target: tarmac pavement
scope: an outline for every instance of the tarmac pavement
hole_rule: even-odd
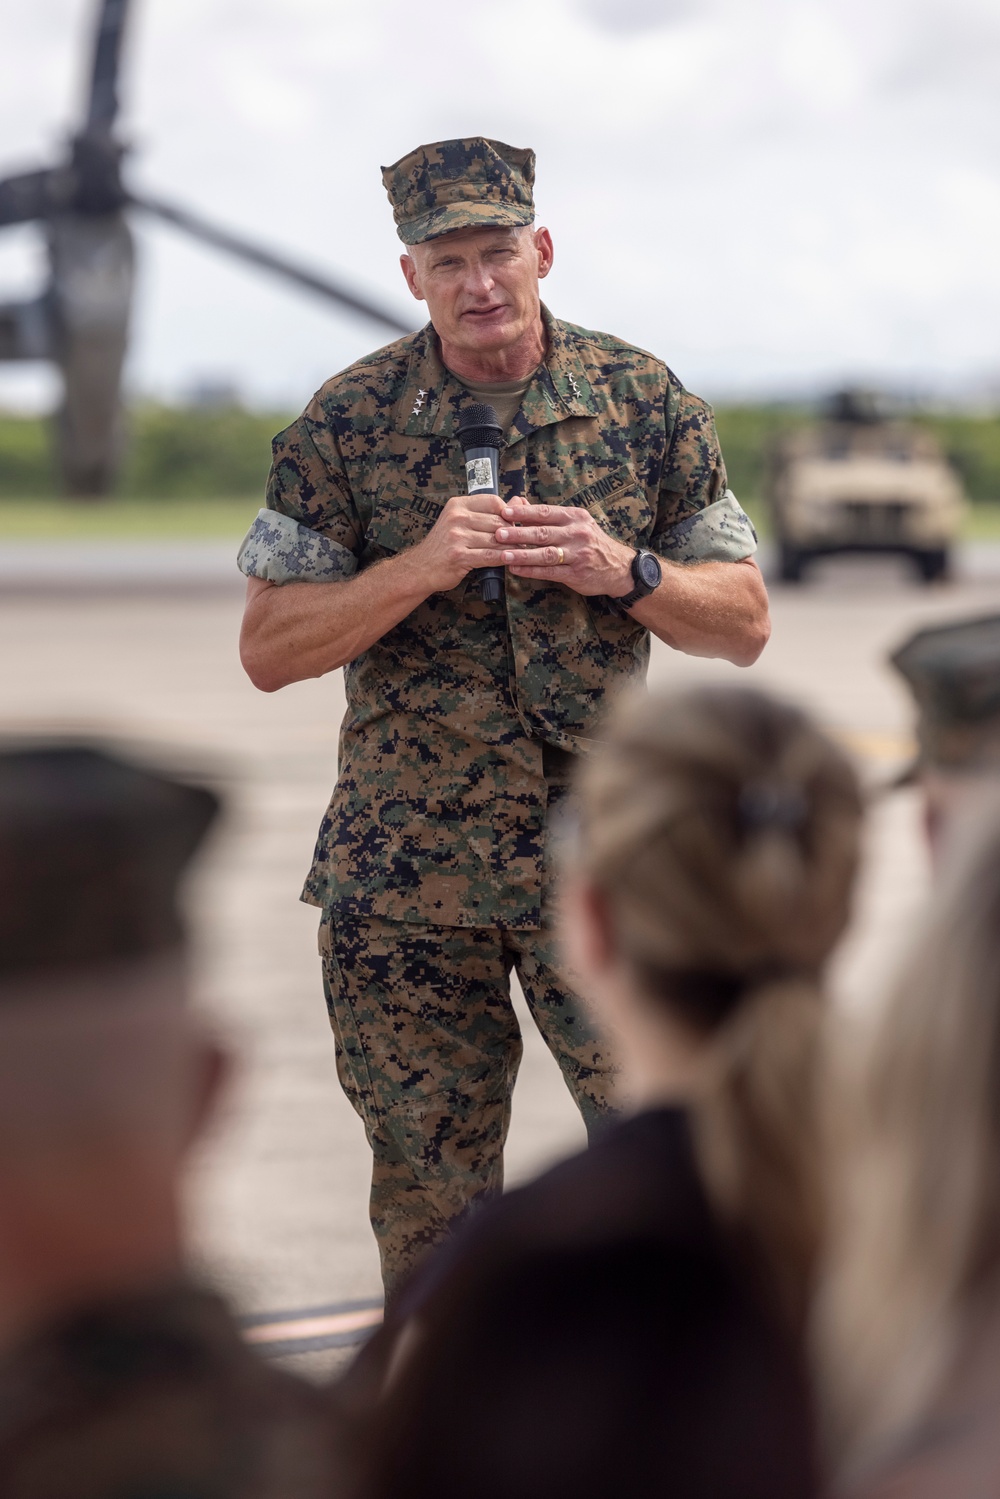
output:
[[[275,1349],[349,1341],[379,1296],[378,1264],[366,1217],[368,1155],[363,1129],[338,1089],[315,948],[317,913],[297,900],[316,830],[335,778],[337,731],[344,704],[341,674],[263,696],[244,678],[236,654],[243,587],[231,571],[232,547],[84,547],[39,548],[9,543],[0,552],[0,732],[68,730],[121,737],[165,762],[207,773],[227,794],[228,815],[188,894],[196,935],[195,981],[199,1004],[232,1045],[239,1062],[221,1116],[193,1166],[189,1200],[191,1231],[201,1265],[251,1315],[291,1313],[292,1330],[252,1334]],[[1000,547],[964,552],[956,582],[927,588],[915,584],[902,564],[869,558],[826,563],[805,586],[772,589],[774,635],[760,662],[748,671],[677,655],[654,641],[651,681],[739,680],[782,693],[808,706],[857,755],[869,785],[883,784],[910,754],[910,711],[905,691],[884,663],[885,653],[918,624],[1000,608]],[[840,1002],[862,1010],[874,1005],[925,894],[927,873],[913,792],[898,792],[874,800],[866,868],[853,929],[837,960],[834,985]],[[519,1181],[582,1143],[583,1131],[555,1068],[518,999],[527,1041],[507,1155],[508,1181]],[[337,1351],[290,1358],[293,1364],[318,1373],[346,1356]]]

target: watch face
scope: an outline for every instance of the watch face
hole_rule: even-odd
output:
[[[648,588],[655,588],[661,580],[661,570],[658,560],[650,553],[646,552],[640,554],[637,567],[640,579]]]

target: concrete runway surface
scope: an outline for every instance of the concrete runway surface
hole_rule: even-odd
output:
[[[155,550],[129,563],[92,550],[75,571],[60,551],[59,565],[47,572],[43,555],[8,545],[0,555],[0,732],[66,729],[119,737],[153,750],[163,762],[201,769],[227,793],[228,815],[189,892],[197,939],[196,985],[199,1003],[234,1048],[240,1062],[227,1101],[192,1169],[188,1213],[199,1262],[248,1314],[262,1314],[374,1302],[380,1293],[377,1258],[367,1221],[368,1154],[362,1126],[338,1090],[315,949],[317,913],[296,899],[335,776],[337,731],[344,704],[341,674],[263,696],[244,678],[236,655],[242,584],[221,568],[218,548],[192,571],[184,558],[158,564]],[[885,653],[918,624],[1000,608],[1000,552],[981,547],[962,556],[957,581],[927,589],[914,583],[901,563],[869,559],[825,563],[802,588],[772,587],[774,637],[759,663],[748,671],[680,656],[654,642],[653,683],[736,680],[777,691],[806,705],[854,751],[871,785],[885,781],[910,751],[910,712],[905,692],[884,663]],[[862,1007],[875,1003],[926,890],[926,868],[912,792],[877,799],[871,820],[867,861],[855,923],[836,963],[835,988],[841,1003]],[[518,1182],[583,1143],[583,1128],[518,996],[527,1041],[507,1154],[508,1182]],[[315,1374],[344,1361],[343,1349],[291,1357],[289,1364]]]

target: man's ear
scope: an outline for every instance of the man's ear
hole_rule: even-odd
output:
[[[550,232],[547,227],[541,226],[535,233],[534,239],[536,251],[538,255],[538,275],[540,279],[547,276],[552,267],[554,256],[554,248]]]
[[[418,274],[416,264],[412,257],[405,253],[400,255],[400,265],[409,290],[416,300],[421,301],[425,300],[423,293],[419,288]]]

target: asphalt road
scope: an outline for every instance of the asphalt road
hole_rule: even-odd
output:
[[[173,763],[201,769],[223,787],[229,801],[226,822],[194,880],[189,899],[197,935],[196,987],[199,1002],[239,1058],[234,1081],[213,1132],[193,1163],[189,1196],[190,1229],[199,1261],[248,1313],[264,1313],[369,1299],[379,1295],[377,1259],[366,1220],[368,1159],[363,1130],[338,1090],[315,953],[316,913],[296,899],[335,774],[337,729],[343,709],[342,677],[296,685],[270,697],[257,693],[242,674],[235,650],[242,595],[213,558],[194,578],[181,567],[92,567],[26,568],[8,550],[0,558],[0,731],[70,729],[123,738]],[[928,589],[912,582],[902,565],[865,559],[824,565],[806,587],[772,589],[774,636],[761,661],[748,671],[679,656],[654,644],[652,680],[659,683],[707,679],[752,682],[804,703],[855,752],[872,787],[886,781],[910,750],[910,712],[905,694],[883,662],[887,651],[920,623],[1000,608],[1000,557],[994,548],[965,554],[957,582]],[[924,894],[927,871],[911,792],[875,798],[856,922],[835,966],[834,986],[841,1003],[862,1007],[874,1003]],[[583,1133],[553,1064],[526,1019],[527,1043],[508,1151],[508,1181],[521,1179],[581,1143]],[[337,1354],[295,1361],[325,1368]]]

